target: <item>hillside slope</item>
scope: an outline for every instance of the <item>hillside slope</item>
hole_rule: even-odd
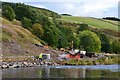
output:
[[[111,22],[110,24],[110,21],[108,21],[101,19],[94,18],[88,17],[82,17],[68,16],[62,16],[62,20],[70,22],[81,23],[85,23],[93,27],[95,27],[101,29],[106,29],[113,30],[118,32],[118,27],[117,22]]]
[[[56,56],[58,55],[55,53],[57,52],[58,54],[57,50],[56,52],[55,52],[51,49],[46,51],[47,50],[43,47],[39,47],[34,44],[39,44],[43,45],[40,43],[44,41],[40,40],[38,40],[36,36],[34,36],[31,32],[24,28],[19,25],[16,25],[9,21],[0,17],[0,18],[2,21],[2,23],[0,23],[1,26],[0,27],[2,27],[2,33],[0,33],[2,36],[1,40],[0,41],[1,43],[2,41],[2,53],[3,57],[16,56],[30,56],[37,55],[41,52],[49,53],[51,54],[52,52],[52,57],[53,56],[57,55]],[[53,53],[54,52],[54,54]]]
[[[26,53],[26,52],[29,53],[35,53],[31,51],[30,48],[31,47],[33,46],[34,48],[33,44],[37,43],[39,44],[41,43],[37,40],[36,40],[34,35],[32,35],[32,33],[25,29],[20,26],[12,24],[12,23],[7,20],[6,20],[2,18],[1,17],[2,21],[2,37],[3,43],[2,41],[3,45],[2,44],[3,48],[3,52],[2,50],[3,55],[7,56],[7,55],[9,56],[17,52],[17,55],[22,55]]]

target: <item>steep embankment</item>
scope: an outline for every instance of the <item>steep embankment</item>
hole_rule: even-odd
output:
[[[34,44],[41,44],[42,40],[38,40],[36,36],[34,36],[31,32],[24,28],[19,25],[21,25],[20,21],[15,21],[11,22],[7,20],[0,17],[1,21],[2,19],[2,25],[0,22],[0,24],[2,28],[2,34],[1,32],[2,37],[0,41],[1,43],[2,41],[2,54],[4,59],[4,57],[15,56],[19,57],[22,56],[29,56],[38,55],[39,53],[44,51],[46,53],[51,53],[49,54],[53,53],[52,56],[53,57],[58,55],[56,54],[60,52],[56,51],[55,51],[51,49],[47,50],[43,47],[39,47]]]

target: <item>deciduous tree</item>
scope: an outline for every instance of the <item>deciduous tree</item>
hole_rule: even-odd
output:
[[[16,18],[14,17],[16,16],[14,11],[10,5],[9,7],[8,3],[6,6],[5,4],[2,8],[2,15],[11,21]]]
[[[96,34],[96,33],[86,30],[84,32],[83,30],[80,34],[79,32],[80,43],[81,45],[86,51],[91,52],[99,52],[101,49],[101,42],[99,38]]]

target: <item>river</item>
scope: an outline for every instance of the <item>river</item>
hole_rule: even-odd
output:
[[[92,66],[42,66],[22,68],[17,68],[3,69],[2,72],[2,78],[118,78],[120,73],[120,70],[117,68],[119,68],[118,66],[120,65],[96,65]]]

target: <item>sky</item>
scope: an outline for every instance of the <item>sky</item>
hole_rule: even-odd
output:
[[[91,17],[95,17],[99,18],[111,16],[112,17],[118,17],[118,4],[119,0],[68,0],[70,1],[66,0],[2,0],[0,1],[11,2],[15,2],[15,3],[19,2],[24,3],[28,5],[31,5],[36,7],[45,8],[56,12],[60,14],[70,14],[74,16],[78,16]]]

